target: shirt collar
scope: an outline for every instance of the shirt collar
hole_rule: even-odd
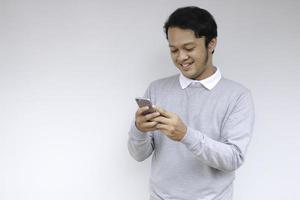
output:
[[[222,76],[220,71],[219,68],[215,67],[216,70],[215,73],[208,77],[202,80],[196,80],[190,79],[186,77],[181,73],[179,78],[180,84],[182,88],[183,89],[187,88],[190,84],[197,83],[201,83],[201,85],[202,85],[209,90],[212,90],[217,84],[220,80]]]

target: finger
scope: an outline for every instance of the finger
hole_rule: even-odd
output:
[[[145,124],[144,122],[142,126],[145,128],[153,128],[154,127],[159,123],[155,122],[145,122]]]
[[[157,117],[161,114],[158,112],[153,112],[155,113],[151,113],[144,116],[144,120],[147,121],[148,121],[153,118]]]
[[[158,122],[158,123],[167,125],[171,124],[171,120],[168,118],[161,116],[157,116],[159,117],[156,117],[150,121],[153,121]]]
[[[157,123],[156,128],[162,132],[164,134],[168,136],[170,136],[169,127],[170,126],[162,124],[158,124]]]
[[[168,117],[166,118],[171,118],[172,117],[172,113],[171,113],[160,107],[156,106],[156,110],[163,116]]]
[[[156,126],[157,129],[162,130],[168,130],[169,128],[169,126],[167,125],[158,123]]]
[[[144,107],[139,108],[136,113],[138,115],[144,115],[142,113],[148,110],[150,108],[148,106],[144,106]]]

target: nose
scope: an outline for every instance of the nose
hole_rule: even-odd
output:
[[[179,51],[179,53],[177,57],[178,62],[179,61],[183,61],[187,59],[188,59],[188,57],[187,53],[183,51]]]

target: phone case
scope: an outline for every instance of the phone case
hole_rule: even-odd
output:
[[[149,106],[148,107],[150,108],[142,113],[144,114],[143,115],[149,114],[155,112],[155,109],[154,109],[150,100],[151,99],[141,98],[137,98],[135,99],[139,107]]]

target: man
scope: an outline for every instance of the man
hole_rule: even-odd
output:
[[[149,107],[139,108],[136,113],[135,120],[129,133],[128,148],[131,155],[138,161],[143,161],[153,153],[152,160],[150,183],[150,199],[155,200],[214,200],[232,200],[234,172],[244,162],[246,150],[251,138],[254,121],[254,108],[250,91],[238,83],[228,80],[221,76],[220,70],[213,65],[213,55],[217,42],[217,26],[213,17],[208,11],[197,7],[185,7],[178,9],[170,15],[164,26],[173,62],[180,71],[180,74],[152,82],[145,93],[145,97],[150,99],[156,106],[156,112],[146,115],[142,115]]]

